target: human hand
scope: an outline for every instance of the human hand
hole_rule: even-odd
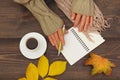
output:
[[[64,36],[62,28],[59,28],[58,31],[48,36],[48,38],[52,45],[56,47],[58,50],[58,47],[61,40],[62,43],[62,47],[65,45]],[[66,30],[65,33],[67,32]]]
[[[93,16],[87,16],[80,14],[79,14],[72,12],[71,17],[71,19],[75,21],[74,23],[74,27],[77,27],[78,25],[78,31],[87,31],[88,27],[92,27],[93,25]]]

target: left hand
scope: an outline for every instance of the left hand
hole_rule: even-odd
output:
[[[89,25],[91,28],[93,25],[93,16],[87,16],[80,14],[79,14],[72,12],[71,17],[71,19],[75,21],[74,23],[74,27],[78,26],[78,30],[79,32],[83,31],[87,31]]]

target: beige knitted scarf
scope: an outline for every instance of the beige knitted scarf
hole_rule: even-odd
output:
[[[90,32],[91,30],[94,31],[99,31],[100,32],[106,29],[107,28],[111,27],[110,26],[107,21],[106,19],[105,21],[103,14],[102,13],[96,4],[94,2],[94,18],[93,27],[90,29],[89,27]],[[62,10],[67,17],[71,20],[70,18],[71,12],[71,10],[72,0],[55,0],[55,2],[56,2],[58,7]],[[72,22],[73,22],[73,21],[72,20]]]

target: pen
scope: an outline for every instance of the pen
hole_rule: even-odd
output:
[[[59,56],[62,49],[62,42],[60,40],[58,48],[58,56]],[[62,29],[63,35],[65,30],[65,26],[64,24]]]

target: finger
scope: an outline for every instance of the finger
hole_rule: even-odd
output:
[[[72,20],[74,20],[76,15],[74,12],[72,12],[71,17]]]
[[[77,14],[74,24],[75,27],[78,26],[79,22],[80,22],[81,14]]]
[[[55,46],[53,41],[51,37],[52,36],[48,36],[48,38],[49,40],[53,47],[54,46]]]
[[[58,45],[60,41],[59,36],[57,31],[54,35],[57,43]]]
[[[59,38],[62,43],[63,46],[65,44],[64,37],[61,27],[58,31]]]
[[[87,31],[89,25],[90,19],[89,15],[86,19],[84,30],[85,31]]]
[[[90,20],[90,27],[94,26],[93,25],[93,17],[91,15]]]
[[[56,48],[58,49],[58,45],[56,39],[54,35],[51,35],[51,37],[54,43]]]
[[[69,31],[65,29],[64,33],[67,34],[68,32]]]
[[[82,31],[84,27],[86,20],[86,16],[82,16],[81,23],[80,21],[79,31]]]

